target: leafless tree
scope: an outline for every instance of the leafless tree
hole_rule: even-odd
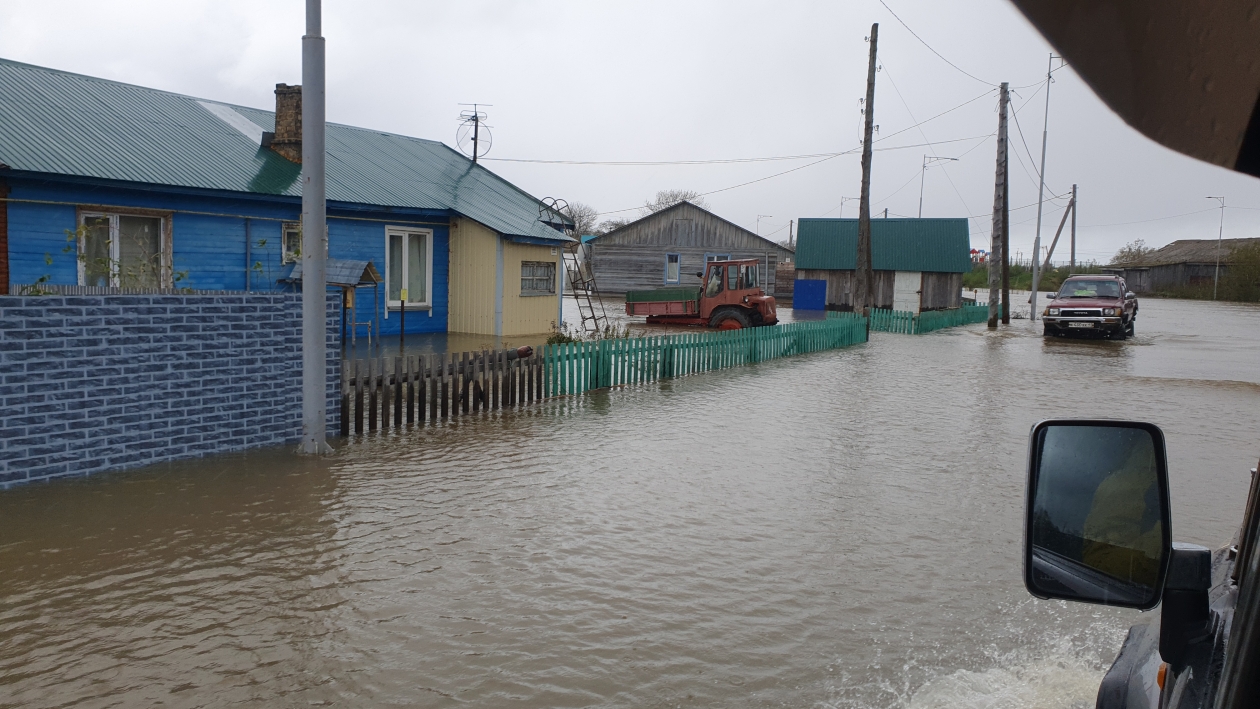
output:
[[[687,201],[698,207],[707,208],[707,203],[699,193],[693,190],[675,189],[657,191],[654,198],[646,201],[641,212],[643,216],[660,211],[683,201]]]
[[[599,223],[594,229],[593,233],[597,235],[602,235],[624,226],[630,222],[625,219],[619,219],[606,220]]]
[[[596,233],[598,212],[596,208],[580,202],[570,202],[565,210],[565,215],[572,219],[575,225],[574,230],[578,236],[588,235]]]

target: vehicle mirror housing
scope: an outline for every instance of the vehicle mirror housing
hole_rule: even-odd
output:
[[[1127,299],[1132,299],[1136,297],[1135,293],[1131,291],[1127,291],[1125,295],[1126,300]]]
[[[1038,598],[1071,600],[1147,610],[1159,605],[1171,555],[1171,518],[1165,445],[1162,432],[1155,424],[1112,420],[1064,420],[1046,420],[1035,425],[1030,434],[1024,550],[1024,574],[1027,590]]]
[[[696,277],[701,278],[703,278],[704,274],[704,272],[703,271],[699,271],[695,273]]]

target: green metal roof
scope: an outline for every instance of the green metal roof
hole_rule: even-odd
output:
[[[971,270],[969,225],[966,218],[877,218],[871,220],[873,270],[947,272],[967,272]],[[858,219],[799,219],[796,246],[795,266],[799,269],[850,270],[856,269]]]
[[[300,197],[300,166],[259,145],[262,131],[274,130],[274,113],[0,59],[0,162],[16,170],[192,188]],[[505,235],[564,242],[570,239],[539,220],[539,200],[440,142],[331,123],[327,124],[327,197],[330,202],[449,211],[471,218]]]

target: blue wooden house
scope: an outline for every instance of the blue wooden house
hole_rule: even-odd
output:
[[[301,254],[301,87],[277,85],[275,112],[231,105],[0,59],[0,292],[16,293],[33,285],[261,291],[294,287],[284,281]],[[397,333],[403,292],[407,293],[406,332],[462,332],[502,336],[545,332],[559,320],[563,278],[564,219],[542,208],[538,200],[442,143],[331,123],[327,127],[327,249],[329,258],[371,262],[383,278],[378,316],[384,333]]]

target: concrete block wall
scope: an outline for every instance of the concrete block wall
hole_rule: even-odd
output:
[[[0,489],[27,482],[107,471],[257,447],[297,443],[301,432],[301,293],[232,293],[226,294],[62,296],[1,296],[0,305]],[[328,294],[327,387],[328,429],[332,436],[338,431],[340,376],[340,295]]]

